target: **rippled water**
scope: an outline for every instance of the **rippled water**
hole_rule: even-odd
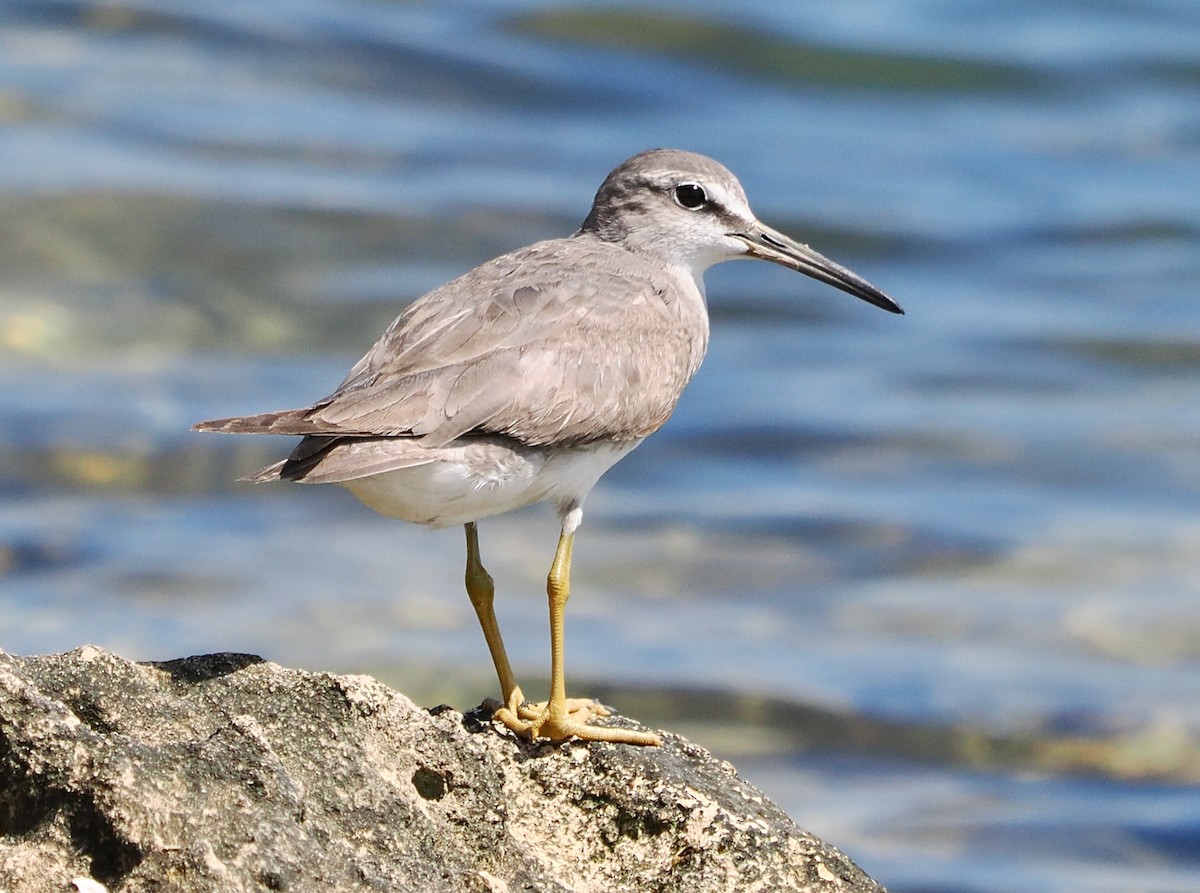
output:
[[[57,652],[90,641],[141,659],[240,649],[300,667],[375,672],[410,693],[468,704],[491,692],[490,665],[461,587],[461,531],[426,532],[374,516],[342,492],[233,483],[287,448],[268,439],[201,437],[187,430],[198,418],[303,405],[329,391],[405,302],[497,252],[574,229],[606,171],[640,148],[670,144],[714,155],[739,174],[760,217],[849,265],[900,299],[910,314],[897,319],[774,266],[732,263],[710,271],[711,355],[669,425],[608,474],[589,502],[568,617],[568,672],[630,713],[682,730],[728,754],[803,825],[838,844],[893,890],[1193,891],[1200,882],[1200,7],[1186,1],[1015,3],[652,3],[623,7],[517,2],[0,2],[0,648]],[[546,673],[543,584],[557,529],[546,510],[482,523],[484,555],[501,588],[501,620],[523,679]]]

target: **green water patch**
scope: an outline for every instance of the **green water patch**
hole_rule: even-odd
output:
[[[712,67],[738,75],[784,84],[877,91],[923,91],[943,93],[993,93],[1027,89],[1044,81],[1044,76],[1025,68],[972,59],[836,46],[810,41],[793,40],[747,26],[713,21],[677,13],[625,8],[578,7],[546,9],[512,18],[509,29],[542,39],[666,56]]]
[[[466,209],[440,217],[375,213],[359,210],[255,205],[170,194],[99,191],[56,195],[10,196],[0,199],[0,268],[6,272],[0,308],[0,352],[58,358],[92,352],[202,348],[272,353],[368,346],[416,293],[399,286],[385,294],[348,288],[336,294],[337,282],[353,282],[352,271],[425,265],[435,256],[447,279],[498,253],[552,231],[570,230],[567,223]]]

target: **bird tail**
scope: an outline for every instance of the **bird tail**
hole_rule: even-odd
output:
[[[296,435],[322,434],[321,428],[308,417],[312,409],[300,409],[264,413],[256,415],[207,420],[193,425],[193,430],[205,432],[246,433]]]
[[[284,479],[283,471],[289,460],[282,460],[258,471],[253,474],[242,477],[238,479],[240,482],[261,483],[277,481]]]
[[[307,417],[309,409],[270,412],[256,415],[206,420],[193,425],[193,430],[205,432],[260,434],[305,435],[307,440],[314,439],[325,441],[332,438],[311,438],[306,435],[318,434],[318,429]],[[312,449],[302,449],[304,441],[288,459],[275,463],[252,474],[238,479],[245,482],[260,483],[303,477],[292,473],[297,454],[305,455]]]

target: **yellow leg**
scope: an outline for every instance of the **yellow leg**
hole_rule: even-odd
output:
[[[509,711],[516,712],[524,700],[521,690],[517,685],[507,657],[493,607],[494,595],[494,582],[482,564],[480,559],[476,523],[470,522],[465,525],[467,548],[465,582],[468,595],[476,613],[490,651],[500,684],[503,704]]]
[[[543,737],[555,742],[574,737],[589,740],[645,745],[661,745],[660,739],[655,735],[623,729],[589,725],[588,719],[608,714],[602,706],[594,702],[566,699],[565,688],[563,633],[565,607],[570,595],[570,571],[574,534],[563,531],[547,581],[549,605],[551,644],[551,688],[549,702],[530,717],[531,710],[520,711],[522,716],[528,716],[528,722],[521,723],[531,738]]]

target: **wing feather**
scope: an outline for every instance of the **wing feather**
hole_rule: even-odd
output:
[[[664,423],[704,355],[708,332],[702,297],[694,285],[620,247],[587,236],[545,242],[502,256],[425,295],[406,309],[354,367],[336,391],[307,409],[202,423],[202,429],[339,436],[413,436],[426,447],[442,445],[466,433],[501,433],[530,445],[602,439],[638,439]]]

